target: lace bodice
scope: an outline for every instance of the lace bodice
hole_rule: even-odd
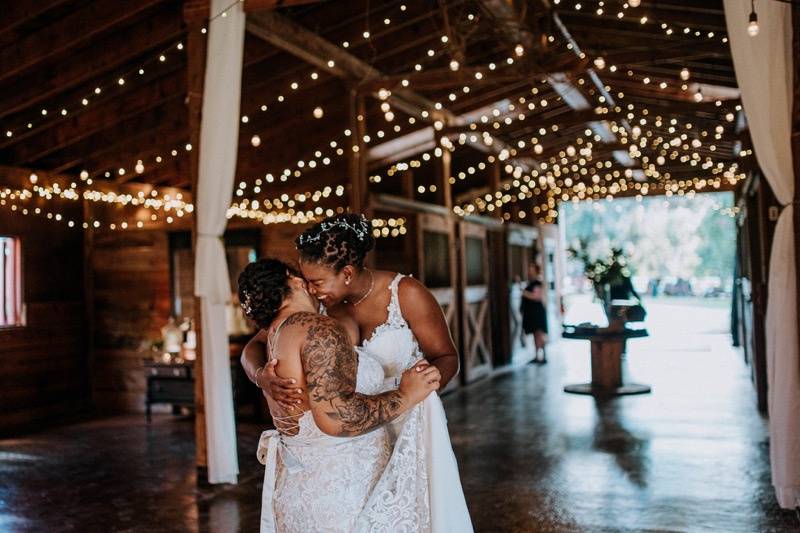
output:
[[[386,321],[375,329],[370,337],[362,342],[361,348],[378,360],[383,368],[385,378],[397,378],[417,359],[421,356],[417,342],[411,329],[402,314],[399,301],[398,290],[399,284],[404,276],[398,273],[390,284],[391,297],[387,308],[388,316]]]
[[[296,421],[297,435],[282,435],[275,430],[263,432],[259,443],[258,458],[266,466],[262,502],[261,532],[302,533],[317,531],[349,533],[354,532],[355,522],[371,491],[378,481],[391,453],[386,429],[382,427],[363,435],[351,438],[335,437],[323,433],[317,425],[311,412],[307,411]],[[382,367],[378,361],[362,350],[357,349],[359,357],[356,390],[364,394],[376,394],[381,391],[384,380]]]

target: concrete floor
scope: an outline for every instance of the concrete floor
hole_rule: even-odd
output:
[[[579,340],[553,343],[548,366],[525,365],[445,397],[445,404],[465,490],[477,532],[605,532],[704,531],[735,532],[800,531],[800,523],[794,513],[778,510],[770,487],[766,425],[754,407],[754,393],[739,352],[731,348],[724,332],[726,315],[721,304],[650,303],[648,324],[653,336],[630,342],[627,373],[632,380],[653,385],[653,394],[599,402],[590,397],[564,394],[562,386],[589,380],[588,344]],[[0,531],[207,531],[216,532],[257,531],[262,470],[255,458],[255,445],[261,428],[251,424],[239,424],[241,482],[237,486],[195,489],[192,420],[164,415],[148,426],[142,416],[118,417],[62,427],[18,439],[0,441]],[[571,314],[591,311],[587,301],[577,301]]]

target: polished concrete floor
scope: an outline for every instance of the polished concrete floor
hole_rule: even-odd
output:
[[[477,532],[609,532],[702,531],[735,532],[800,531],[800,522],[794,513],[780,511],[775,504],[769,479],[767,426],[755,410],[752,389],[740,353],[727,346],[724,308],[712,305],[651,304],[649,321],[652,337],[630,342],[627,373],[630,379],[652,385],[653,394],[599,402],[590,397],[564,394],[562,386],[589,379],[587,344],[578,340],[554,343],[546,366],[525,365],[446,397],[445,403],[468,502]],[[117,417],[57,428],[18,439],[0,441],[0,531],[207,531],[216,532],[257,531],[262,471],[253,454],[260,428],[252,424],[239,425],[241,480],[237,486],[196,489],[191,420],[164,415],[148,426],[140,416]]]

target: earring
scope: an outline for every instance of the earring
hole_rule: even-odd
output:
[[[351,280],[349,279],[351,278],[347,278],[345,281],[345,284],[348,285],[349,285]]]

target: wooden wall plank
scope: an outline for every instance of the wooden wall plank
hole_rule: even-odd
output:
[[[14,435],[30,429],[43,427],[86,411],[90,400],[88,380],[82,274],[82,233],[63,224],[55,223],[39,217],[24,216],[0,207],[0,234],[20,237],[23,257],[23,300],[26,306],[27,323],[24,327],[0,329],[0,435]],[[64,206],[70,217],[81,218],[80,213],[70,213],[74,206]]]

